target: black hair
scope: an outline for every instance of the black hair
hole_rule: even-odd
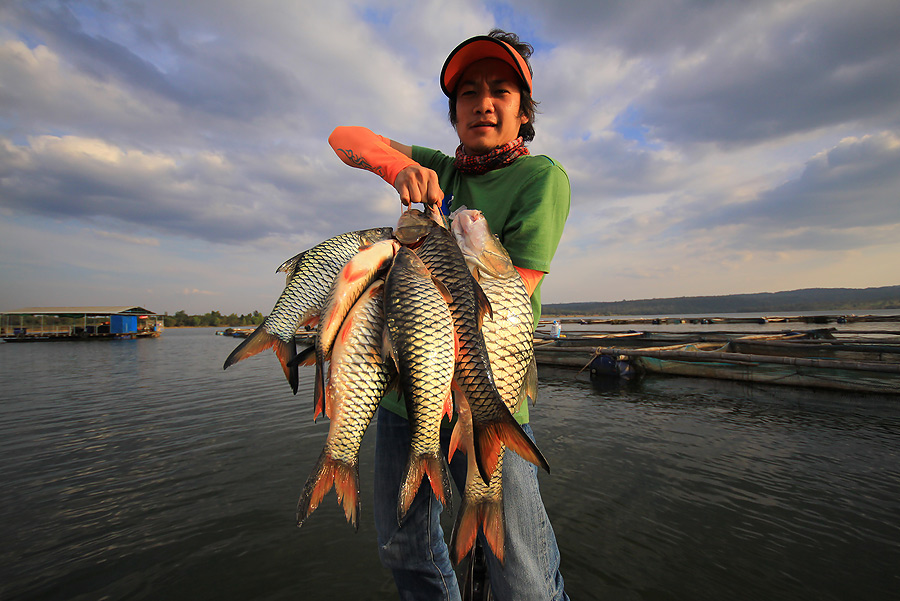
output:
[[[537,103],[532,97],[531,93],[523,81],[520,85],[520,114],[527,116],[527,122],[521,125],[518,134],[526,143],[534,140],[535,132],[533,125],[537,111]],[[523,58],[532,76],[533,72],[529,59],[534,50],[532,46],[520,40],[516,34],[495,28],[489,32],[489,36],[507,43]],[[449,121],[455,127],[458,122],[456,108],[456,89],[449,98]]]

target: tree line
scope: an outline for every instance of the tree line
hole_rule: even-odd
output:
[[[202,315],[188,315],[184,310],[179,310],[174,315],[164,315],[164,327],[225,327],[256,326],[262,323],[266,316],[257,311],[247,314],[238,315],[234,313],[223,315],[218,311],[211,311]]]
[[[592,302],[549,304],[543,304],[543,315],[548,316],[589,315],[607,316],[616,315],[642,315],[761,312],[827,310],[900,309],[900,285],[861,289],[834,288],[830,289],[807,289],[769,293],[764,293],[629,300],[613,302]],[[257,311],[240,315],[233,313],[224,316],[218,311],[212,311],[202,315],[189,315],[181,309],[173,315],[164,315],[165,327],[227,327],[256,326],[262,323],[266,316]]]
[[[740,294],[716,296],[704,296],[617,301],[613,302],[592,302],[549,304],[543,304],[543,315],[548,316],[597,315],[603,316],[620,315],[645,315],[767,312],[792,311],[840,310],[852,311],[882,309],[900,309],[900,285],[861,289],[834,288],[830,289],[807,289],[769,293]]]

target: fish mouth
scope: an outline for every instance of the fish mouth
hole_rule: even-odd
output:
[[[459,229],[463,232],[469,232],[474,228],[478,221],[484,219],[483,215],[480,211],[474,210],[465,210],[456,215],[454,221]]]

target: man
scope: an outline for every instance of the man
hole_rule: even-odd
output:
[[[426,148],[408,146],[357,127],[338,127],[328,140],[340,158],[348,165],[373,171],[395,187],[404,206],[419,203],[440,206],[448,192],[452,197],[450,211],[462,206],[480,210],[509,253],[531,296],[535,326],[540,315],[540,286],[556,250],[569,211],[570,191],[567,175],[560,165],[546,156],[530,156],[524,144],[534,138],[535,103],[532,98],[531,46],[520,42],[515,34],[494,30],[487,36],[477,36],[461,43],[448,57],[441,72],[441,86],[449,101],[449,115],[460,141],[455,158]],[[402,524],[397,524],[397,497],[409,443],[409,428],[404,405],[394,394],[384,399],[378,413],[376,451],[375,514],[381,563],[392,570],[401,599],[460,599],[459,589],[440,525],[441,505],[424,481]],[[556,541],[539,493],[536,467],[509,451],[503,465],[506,558],[502,565],[486,546],[492,595],[498,600],[565,599]],[[465,481],[465,459],[456,455],[450,469],[461,491]],[[531,437],[527,402],[514,416]]]

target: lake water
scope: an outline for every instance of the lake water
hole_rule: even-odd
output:
[[[294,526],[295,502],[324,442],[328,422],[312,423],[312,372],[304,368],[298,395],[293,397],[270,351],[222,371],[222,362],[239,341],[202,329],[167,330],[159,340],[0,344],[0,599],[308,600],[396,598],[391,578],[377,560],[371,510],[373,433],[364,442],[361,467],[362,509],[359,533],[346,523],[332,492],[300,530]],[[531,415],[538,442],[554,471],[540,476],[545,502],[558,536],[567,591],[573,599],[648,600],[896,600],[900,589],[900,399],[767,388],[683,379],[649,379],[626,385],[596,381],[569,371],[542,370],[539,402]]]

